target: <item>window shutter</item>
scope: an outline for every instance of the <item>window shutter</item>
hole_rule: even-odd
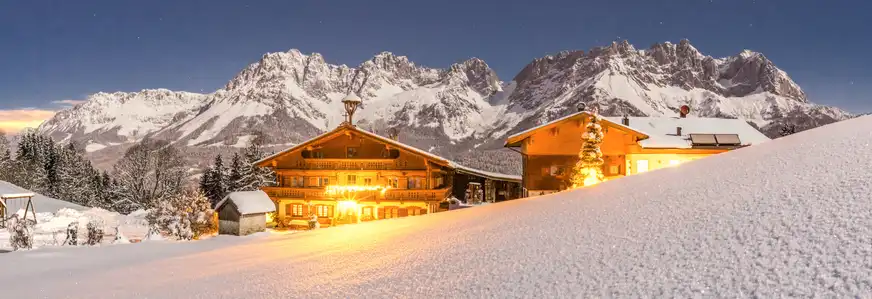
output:
[[[383,207],[379,207],[378,210],[378,218],[381,219],[385,219],[385,208]]]
[[[309,211],[309,205],[307,204],[302,204],[302,213],[304,217],[308,217],[310,212]]]
[[[406,208],[398,208],[398,217],[407,217],[408,215],[408,209]]]
[[[334,217],[334,207],[332,206],[327,206],[329,207],[328,212],[328,213],[327,217],[330,218]]]
[[[285,216],[292,216],[293,214],[293,205],[289,203],[285,205]]]

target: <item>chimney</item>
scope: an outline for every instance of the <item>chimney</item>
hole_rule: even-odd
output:
[[[676,134],[677,136],[681,136],[682,134],[682,127],[676,127]]]
[[[627,126],[629,126],[629,119],[627,115],[624,115],[621,121],[622,125]]]

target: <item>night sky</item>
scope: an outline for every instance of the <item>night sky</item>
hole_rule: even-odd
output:
[[[736,54],[745,49],[762,52],[800,84],[814,102],[839,106],[853,112],[872,112],[872,55],[868,54],[872,39],[867,38],[872,30],[871,1],[676,0],[672,1],[452,1],[238,1],[220,0],[198,1],[86,1],[0,0],[0,120],[13,118],[34,122],[97,91],[137,91],[151,87],[207,93],[220,88],[245,66],[256,61],[265,53],[297,48],[306,53],[321,52],[329,63],[355,65],[384,50],[403,55],[422,66],[443,67],[475,56],[484,60],[507,82],[532,59],[563,50],[586,49],[625,39],[639,48],[647,48],[653,43],[687,38],[704,54],[720,57]]]

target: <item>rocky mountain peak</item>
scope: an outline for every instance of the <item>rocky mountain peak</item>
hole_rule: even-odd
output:
[[[460,63],[453,64],[441,74],[442,82],[448,82],[455,81],[460,84],[468,86],[479,93],[485,96],[489,96],[501,90],[500,81],[495,72],[481,59],[474,57]]]
[[[210,151],[219,147],[242,147],[253,132],[264,132],[277,147],[301,142],[334,127],[344,118],[337,102],[349,92],[356,92],[364,101],[356,117],[367,129],[401,128],[404,142],[449,158],[472,152],[493,153],[490,149],[501,148],[505,136],[566,115],[582,102],[596,107],[604,115],[673,116],[681,105],[690,105],[695,116],[742,118],[752,121],[768,134],[787,124],[796,124],[799,130],[843,119],[850,115],[839,109],[809,103],[801,89],[767,57],[757,52],[745,51],[731,57],[717,59],[704,55],[685,39],[676,44],[665,42],[652,45],[649,49],[638,50],[626,40],[584,51],[565,51],[535,59],[527,65],[508,84],[503,84],[487,63],[478,58],[471,58],[440,69],[419,66],[404,56],[381,52],[353,67],[328,63],[320,53],[305,54],[296,49],[264,55],[233,77],[223,89],[206,95],[158,89],[135,92],[98,93],[89,97],[87,103],[59,112],[38,129],[60,140],[76,140],[105,156],[123,151],[106,149],[130,144],[146,137],[169,140],[179,145]]]

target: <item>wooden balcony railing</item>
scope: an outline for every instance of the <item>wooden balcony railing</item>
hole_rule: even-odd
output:
[[[356,197],[362,200],[410,200],[433,201],[438,201],[447,197],[451,189],[445,189],[421,190],[413,189],[388,189],[382,197],[380,191],[364,191],[358,192]],[[325,190],[320,188],[303,188],[281,187],[263,187],[263,189],[270,197],[275,198],[310,199],[330,199],[334,197],[325,193]]]
[[[406,168],[407,162],[402,160],[386,159],[362,159],[358,160],[352,159],[306,159],[298,163],[297,167],[302,169],[313,170],[397,170]]]

